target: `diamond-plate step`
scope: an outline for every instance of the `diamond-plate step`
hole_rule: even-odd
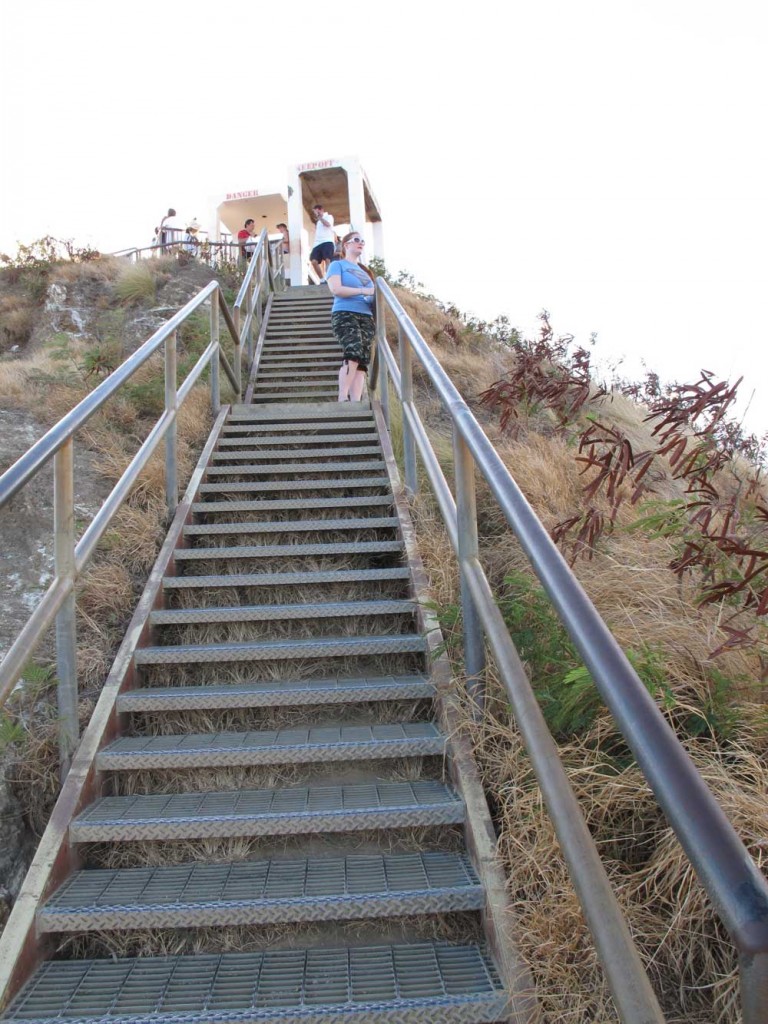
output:
[[[331,458],[348,459],[352,456],[360,456],[381,455],[381,449],[379,445],[361,446],[354,448],[348,446],[315,448],[311,447],[291,448],[276,448],[268,450],[263,450],[263,445],[257,447],[242,449],[235,448],[230,451],[217,451],[212,454],[212,462],[226,462],[258,458],[262,463],[271,460],[279,461],[283,459],[312,459]],[[310,465],[313,470],[317,468],[314,463]],[[357,463],[350,464],[357,469]],[[338,462],[332,465],[338,466]]]
[[[192,504],[192,511],[196,513],[223,512],[242,512],[281,511],[338,508],[348,509],[352,508],[390,507],[393,502],[392,494],[355,497],[335,497],[247,501],[215,501],[197,502]]]
[[[358,462],[345,464],[336,462],[285,463],[269,464],[261,464],[257,463],[234,466],[221,466],[213,465],[208,467],[206,475],[216,477],[248,474],[254,475],[307,473],[338,472],[345,474],[352,470],[358,472],[386,469],[386,462],[382,459],[365,459]]]
[[[6,1024],[54,1024],[105,1024],[110,1021],[126,1024],[337,1024],[487,1024],[507,1018],[508,998],[487,950],[477,945],[456,946],[445,943],[417,943],[401,945],[269,950],[263,952],[77,961],[48,961],[41,966],[7,1011]]]
[[[197,645],[172,645],[139,648],[135,651],[134,658],[137,665],[209,663],[220,662],[251,662],[280,659],[295,659],[409,653],[426,653],[426,642],[424,638],[415,634],[394,634],[396,635],[336,637]]]
[[[202,561],[229,559],[251,559],[281,557],[302,557],[326,555],[375,554],[399,552],[403,550],[403,543],[399,541],[363,541],[344,543],[307,543],[260,545],[239,545],[177,549],[174,556],[177,562]]]
[[[226,926],[358,919],[481,910],[484,905],[484,891],[466,855],[446,852],[425,853],[250,861],[227,864],[184,864],[176,866],[117,870],[78,871],[60,887],[37,914],[38,928],[44,932]]]
[[[334,352],[306,354],[302,353],[292,353],[288,354],[272,353],[262,355],[259,366],[259,372],[265,369],[295,369],[299,368],[334,369],[338,374],[339,350]]]
[[[312,421],[321,419],[338,421],[346,426],[346,421],[353,419],[362,419],[372,424],[374,420],[372,412],[366,409],[360,409],[357,403],[338,403],[334,406],[318,403],[307,403],[287,406],[280,410],[266,410],[257,406],[239,405],[234,406],[230,414],[229,422],[240,423],[245,421],[255,423],[283,420],[287,423],[297,423],[302,420]]]
[[[136,712],[190,710],[209,710],[230,708],[272,707],[336,704],[430,698],[434,695],[434,687],[425,677],[417,675],[345,678],[338,677],[200,686],[139,688],[125,692],[118,697],[117,704],[119,712]]]
[[[296,376],[302,381],[311,382],[319,379],[320,383],[325,383],[328,378],[333,378],[338,376],[338,371],[317,369],[311,369],[303,368],[292,371],[289,368],[282,372],[263,372],[264,367],[260,367],[257,380],[285,380],[290,379]]]
[[[219,448],[215,454],[220,453],[221,448],[251,445],[258,451],[267,446],[278,449],[284,445],[294,446],[286,450],[295,451],[297,446],[318,445],[316,444],[331,445],[341,442],[353,442],[364,445],[371,445],[378,441],[375,430],[355,433],[331,433],[320,435],[264,435],[227,437],[219,439]],[[355,453],[358,449],[347,447],[351,453]],[[299,446],[299,451],[305,450]],[[377,450],[381,450],[377,444]]]
[[[298,604],[239,605],[231,607],[216,606],[208,608],[197,608],[153,611],[150,615],[150,623],[155,626],[239,622],[300,620],[348,617],[355,618],[370,616],[403,615],[412,614],[417,606],[415,601],[408,600],[371,600],[367,601],[309,602]]]
[[[290,532],[306,532],[353,531],[361,529],[398,529],[399,521],[397,517],[360,517],[356,518],[289,520],[255,522],[251,521],[210,524],[196,524],[184,527],[183,531],[185,536],[245,534],[252,533],[276,534]]]
[[[242,790],[229,792],[143,795],[104,797],[94,802],[70,824],[70,838],[75,843],[189,839],[246,836],[289,835],[457,824],[464,821],[464,804],[448,786],[432,779],[408,782],[384,782],[338,786],[295,787],[267,790]]]
[[[389,485],[389,478],[383,474],[378,476],[330,480],[326,479],[259,481],[234,482],[217,484],[202,484],[199,490],[202,493],[270,492],[277,491],[375,488]]]
[[[257,436],[261,433],[295,433],[300,435],[299,440],[303,440],[303,432],[311,430],[321,430],[325,432],[324,436],[332,440],[336,434],[354,431],[360,433],[375,434],[375,429],[371,419],[364,414],[360,414],[359,419],[340,422],[329,420],[310,419],[294,423],[253,422],[244,424],[240,422],[232,424],[230,420],[223,428],[223,435],[251,434]]]
[[[103,771],[245,766],[284,764],[306,764],[333,761],[360,761],[384,758],[443,755],[446,739],[432,722],[407,722],[377,725],[344,725],[241,732],[129,737],[118,739],[96,754],[96,768]]]
[[[384,580],[409,579],[410,571],[406,568],[336,570],[276,573],[221,574],[217,575],[164,577],[162,585],[166,589],[279,586],[287,586],[331,583],[364,583]]]
[[[266,391],[259,394],[259,402],[282,402],[294,401],[298,399],[307,399],[316,400],[319,398],[324,398],[328,400],[335,400],[337,396],[337,390],[332,391],[294,392],[288,393],[276,391]]]

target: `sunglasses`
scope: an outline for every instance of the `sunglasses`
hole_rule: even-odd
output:
[[[366,244],[364,239],[357,237],[353,237],[348,240],[348,242],[353,242],[358,243],[364,245]]]

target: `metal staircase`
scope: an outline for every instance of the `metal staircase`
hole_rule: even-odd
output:
[[[260,1022],[403,1024],[532,1020],[524,976],[510,969],[514,958],[504,938],[503,880],[493,859],[493,833],[469,752],[454,733],[436,625],[421,602],[422,574],[405,506],[393,488],[397,470],[378,416],[368,405],[335,402],[339,351],[328,330],[330,301],[324,288],[295,289],[271,299],[245,404],[220,415],[117,660],[124,672],[86,737],[72,772],[82,781],[61,829],[63,847],[34,924],[49,954],[7,1008],[3,1021]]]

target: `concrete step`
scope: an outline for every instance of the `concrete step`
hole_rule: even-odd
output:
[[[425,677],[418,675],[403,676],[381,676],[346,678],[332,677],[303,680],[278,680],[257,683],[217,684],[200,686],[139,688],[125,692],[118,697],[117,707],[120,712],[174,711],[179,710],[210,710],[230,708],[275,707],[374,702],[430,698],[434,693],[434,687]]]
[[[210,524],[197,524],[184,527],[183,532],[185,536],[256,534],[272,534],[300,532],[314,532],[347,531],[379,529],[396,530],[400,524],[397,517],[387,517],[365,517],[351,518],[290,520],[255,522],[237,522]]]
[[[346,509],[357,508],[390,507],[394,501],[391,494],[384,495],[372,495],[360,497],[334,497],[287,499],[260,501],[215,501],[197,502],[192,504],[192,511],[196,513],[232,513],[274,511],[300,511],[333,508],[342,508]]]
[[[249,836],[312,834],[378,829],[419,827],[463,823],[465,807],[454,791],[442,782],[431,780],[418,780],[409,782],[376,782],[338,786],[293,787],[276,789],[102,797],[84,810],[70,825],[70,838],[73,843],[167,840]]]
[[[175,866],[77,872],[60,887],[37,914],[39,931],[54,932],[231,926],[362,919],[479,910],[484,907],[484,891],[466,855],[447,851],[388,855],[356,855],[295,860],[276,859],[222,864],[189,863]]]
[[[183,625],[213,623],[302,620],[312,620],[347,617],[357,619],[369,616],[408,615],[413,613],[417,605],[412,600],[371,600],[367,601],[316,602],[295,604],[238,605],[231,607],[194,608],[170,610],[155,610],[150,615],[150,624],[154,626]]]
[[[196,768],[291,764],[311,764],[325,762],[347,762],[406,757],[443,756],[446,739],[432,722],[409,722],[377,725],[348,725],[239,732],[129,737],[119,738],[96,755],[96,769],[103,771],[137,771],[150,769],[169,770]]]
[[[268,573],[244,574],[225,574],[198,576],[181,576],[163,577],[163,589],[170,590],[201,588],[230,588],[273,586],[297,586],[342,583],[367,583],[385,580],[408,580],[411,572],[406,568],[386,568],[382,569],[366,569]]]
[[[269,661],[277,659],[293,659],[372,655],[415,652],[423,653],[427,650],[424,638],[416,634],[396,634],[377,636],[319,637],[305,639],[213,644],[169,645],[138,648],[134,656],[136,665],[176,664]]]

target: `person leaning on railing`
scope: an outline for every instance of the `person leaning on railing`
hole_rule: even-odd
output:
[[[358,232],[350,231],[342,240],[342,258],[331,262],[327,274],[327,283],[334,297],[331,318],[333,331],[343,350],[343,361],[339,373],[339,402],[361,400],[375,332],[374,311],[375,285],[373,275],[361,261],[365,241]]]

